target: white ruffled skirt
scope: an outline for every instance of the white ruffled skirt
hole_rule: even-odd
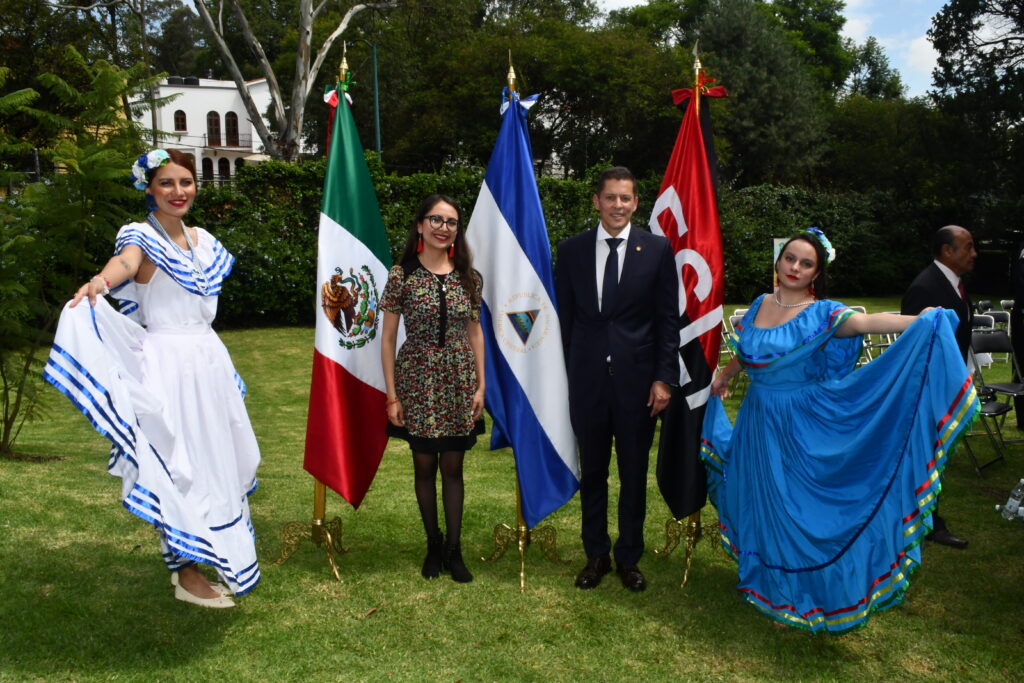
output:
[[[101,298],[94,309],[85,302],[73,309],[65,307],[43,377],[64,394],[113,445],[107,471],[122,479],[122,503],[130,512],[152,523],[159,533],[164,560],[171,571],[195,561],[210,565],[238,596],[253,589],[260,579],[247,497],[255,490],[259,451],[244,404],[244,385],[236,373],[225,346],[207,324],[147,330],[114,310]]]

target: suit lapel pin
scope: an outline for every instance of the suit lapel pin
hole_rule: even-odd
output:
[[[642,250],[642,247],[638,245],[635,248],[636,251],[639,252]]]

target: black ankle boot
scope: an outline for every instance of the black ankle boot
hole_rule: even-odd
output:
[[[439,533],[435,536],[428,536],[427,543],[427,553],[422,566],[421,573],[423,577],[429,579],[438,577],[442,568],[443,563],[444,543],[444,535]]]
[[[457,543],[453,544],[449,543],[445,548],[444,561],[444,567],[451,572],[452,579],[456,582],[463,583],[467,583],[472,581],[473,577],[463,561],[460,545]]]

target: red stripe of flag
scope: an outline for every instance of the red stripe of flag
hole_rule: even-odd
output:
[[[359,380],[340,365],[314,350],[313,369],[307,427],[304,469],[322,483],[334,490],[355,507],[359,506],[375,475],[387,442],[386,427],[385,397],[379,390]]]

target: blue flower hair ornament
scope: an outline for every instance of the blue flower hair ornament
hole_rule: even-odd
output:
[[[834,261],[836,254],[836,250],[820,228],[816,227],[808,227],[805,232],[811,233],[821,244],[827,255],[827,263],[830,263]]]
[[[139,190],[144,190],[148,187],[149,181],[147,177],[147,172],[165,165],[170,161],[170,157],[167,151],[163,149],[154,149],[144,154],[140,155],[132,167],[131,171],[131,175],[134,187]]]

